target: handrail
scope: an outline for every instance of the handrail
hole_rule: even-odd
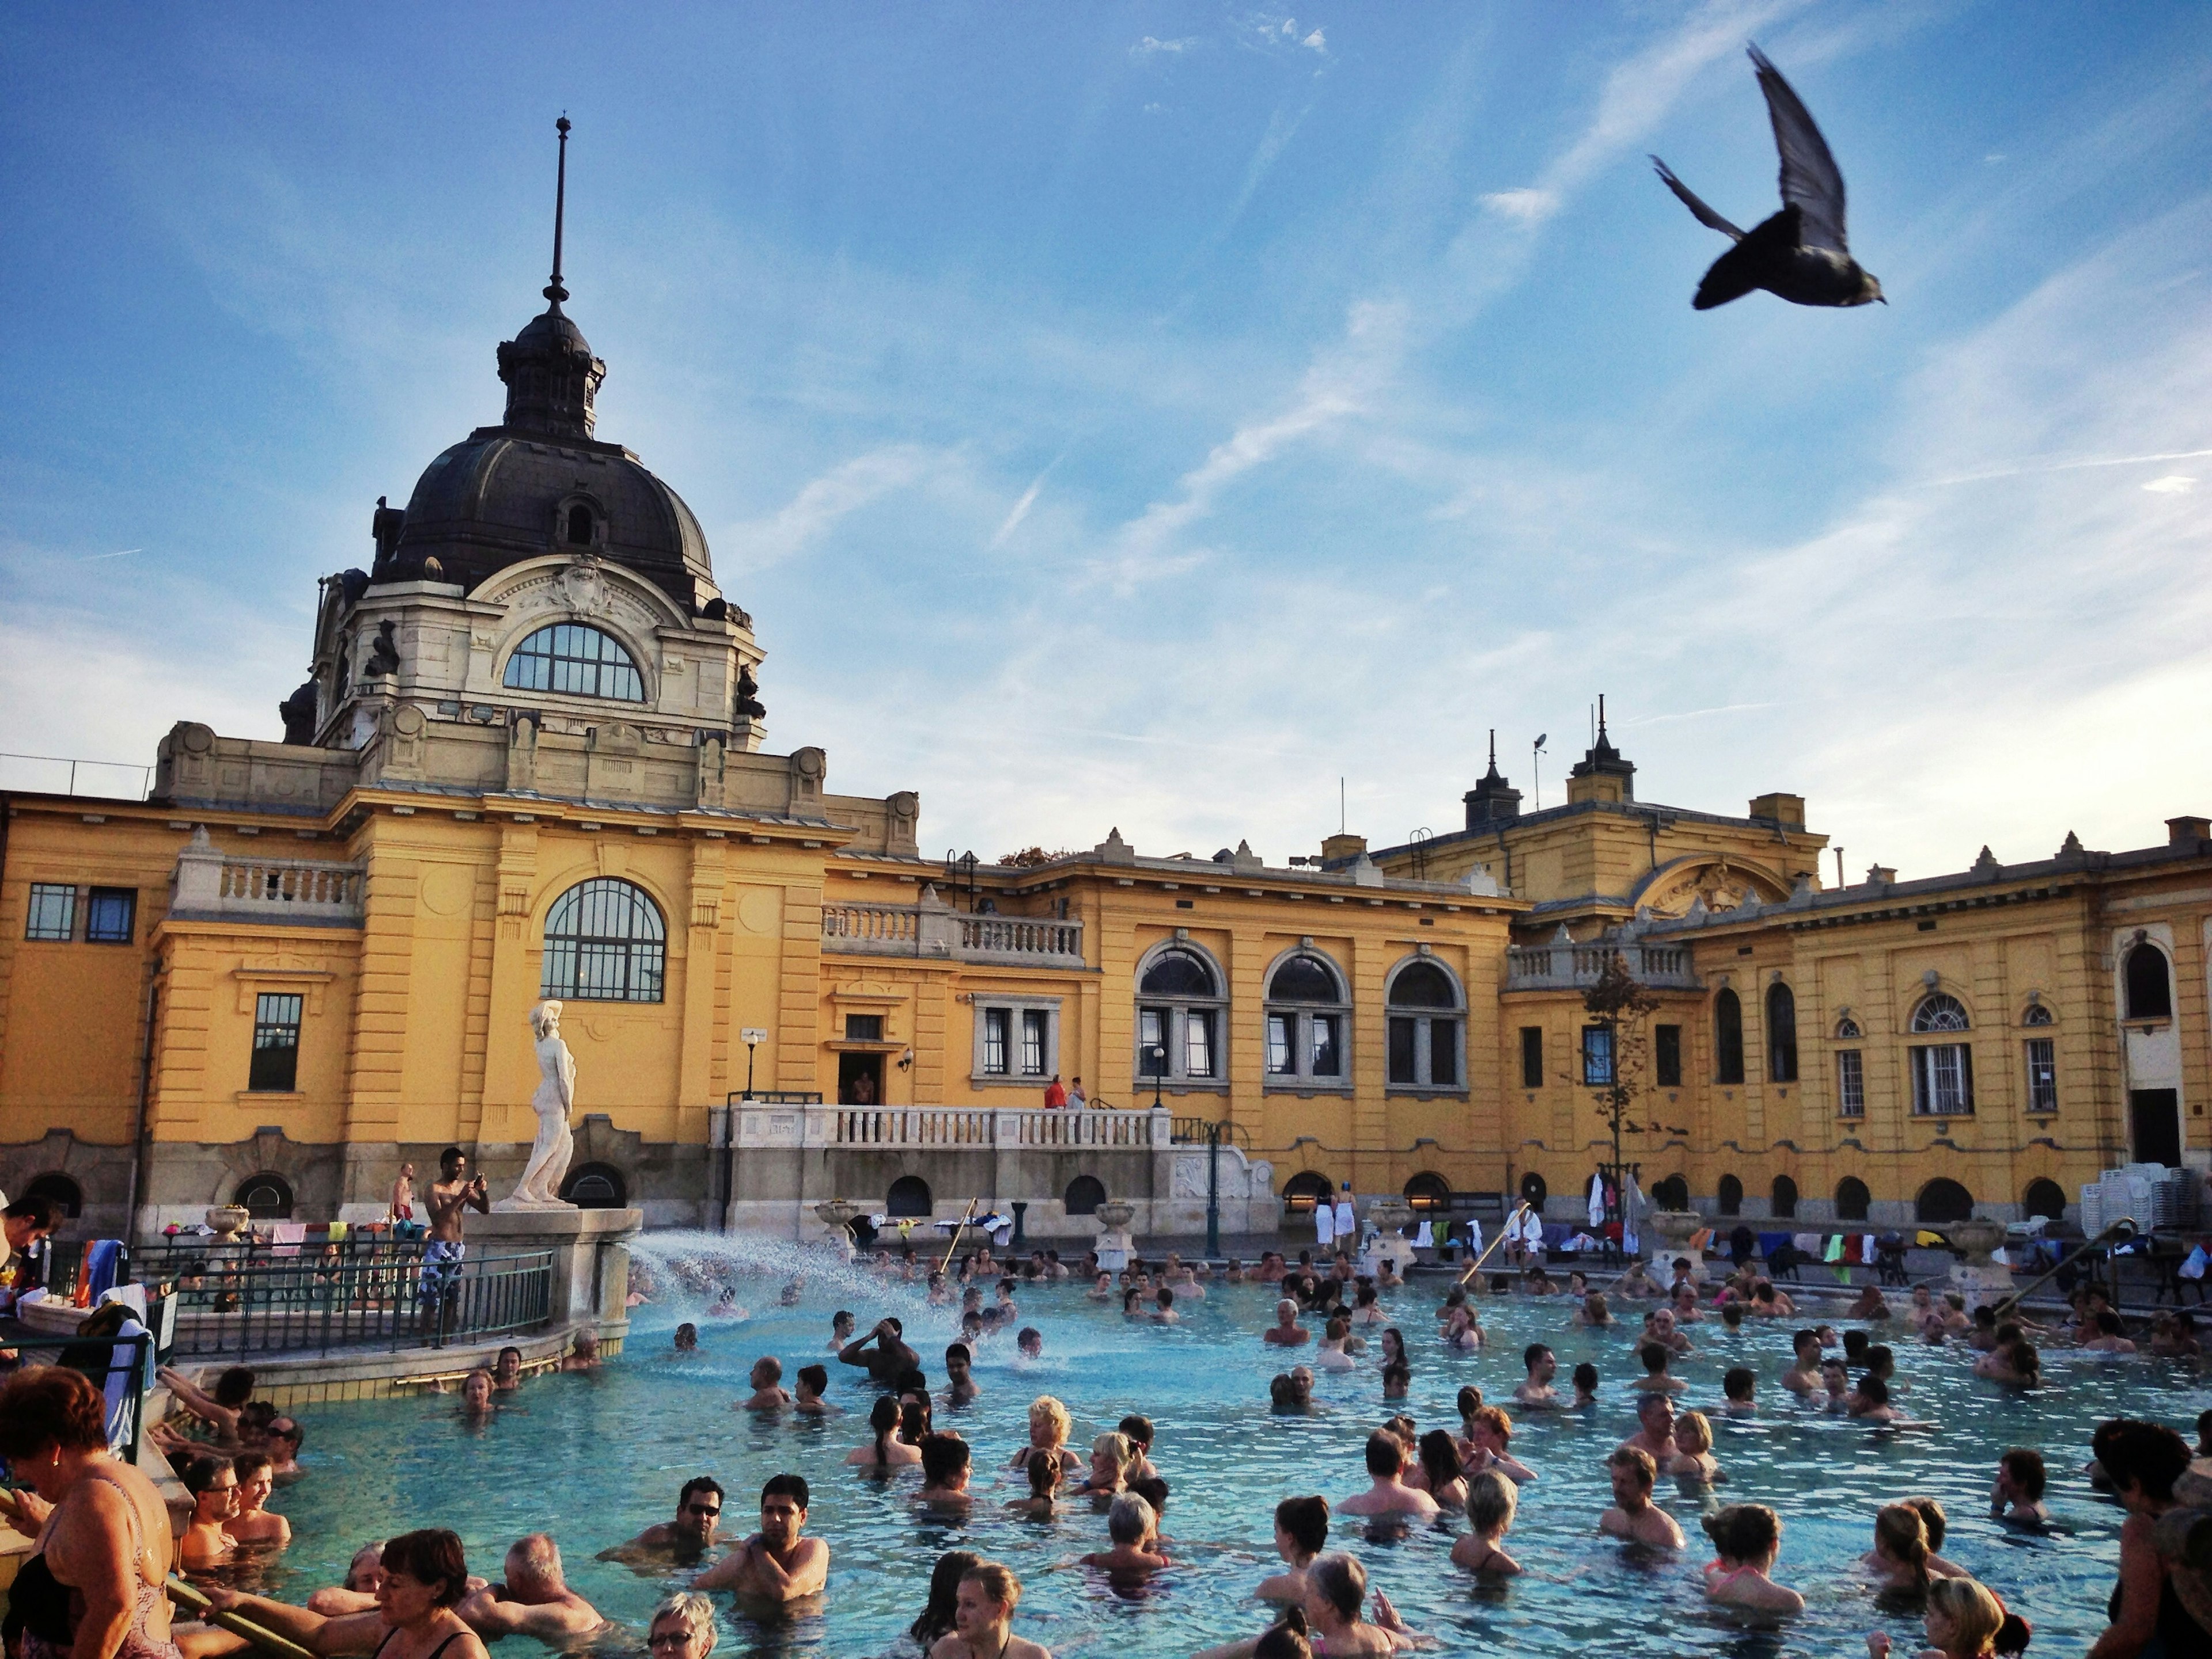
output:
[[[2116,1243],[2127,1243],[2139,1235],[2141,1229],[2133,1218],[2123,1217],[2108,1224],[2093,1237],[2085,1240],[2027,1286],[2011,1291],[1994,1305],[1999,1316],[2015,1307],[2029,1294],[2038,1289],[2084,1255],[2103,1245],[2108,1240]],[[2114,1279],[2116,1304],[2118,1280],[2117,1274]]]
[[[472,1256],[458,1264],[426,1262],[420,1241],[411,1241],[351,1257],[313,1252],[280,1260],[246,1256],[162,1262],[176,1273],[173,1291],[178,1316],[171,1352],[197,1357],[277,1352],[319,1352],[372,1346],[442,1346],[456,1340],[473,1340],[540,1327],[552,1319],[553,1252],[549,1249]]]

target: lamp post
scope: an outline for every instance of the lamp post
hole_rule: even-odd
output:
[[[1155,1094],[1154,1110],[1162,1109],[1162,1090],[1166,1068],[1167,1049],[1163,1045],[1153,1045],[1146,1052],[1153,1065],[1155,1079]]]
[[[741,1037],[748,1048],[748,1069],[745,1097],[750,1100],[754,1095],[755,1065],[757,1047],[767,1037],[768,1032],[763,1028],[744,1028],[741,1032]]]
[[[1223,1125],[1219,1120],[1210,1120],[1207,1125],[1207,1139],[1209,1151],[1206,1249],[1209,1261],[1220,1254],[1218,1166],[1220,1136]]]

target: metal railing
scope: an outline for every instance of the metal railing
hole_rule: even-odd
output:
[[[552,1317],[553,1251],[549,1250],[470,1257],[459,1264],[426,1264],[420,1240],[349,1250],[340,1243],[301,1245],[297,1255],[279,1256],[286,1246],[228,1246],[148,1252],[137,1263],[142,1279],[166,1273],[178,1308],[172,1352],[209,1357],[284,1352],[325,1353],[344,1348],[442,1346],[542,1327]]]
[[[1204,1145],[1207,1143],[1209,1129],[1218,1126],[1218,1145],[1236,1146],[1246,1152],[1252,1150],[1253,1143],[1248,1127],[1232,1121],[1192,1115],[1178,1115],[1172,1119],[1171,1139],[1176,1145]]]
[[[143,800],[149,795],[155,768],[149,765],[0,752],[0,787],[30,790],[44,793],[78,795],[81,769],[87,793],[97,797]],[[113,779],[116,787],[100,788],[94,787],[103,776]]]
[[[134,1335],[88,1338],[76,1335],[11,1334],[5,1339],[4,1348],[19,1355],[52,1356],[46,1362],[82,1371],[111,1401],[106,1413],[111,1449],[126,1449],[134,1462],[140,1446],[145,1390],[154,1376],[153,1334],[143,1328]],[[124,1384],[110,1394],[110,1386],[120,1377]]]

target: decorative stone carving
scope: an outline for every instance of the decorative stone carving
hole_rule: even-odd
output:
[[[609,594],[607,580],[597,556],[578,555],[551,584],[559,604],[564,608],[583,615],[597,615],[609,609]]]

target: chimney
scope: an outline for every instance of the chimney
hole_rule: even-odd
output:
[[[1771,793],[1750,800],[1748,815],[1752,819],[1774,823],[1783,829],[1802,830],[1806,821],[1804,798],[1784,793]]]
[[[1886,885],[1893,884],[1897,881],[1898,872],[1894,866],[1869,866],[1867,874],[1867,882],[1873,884]]]
[[[2169,832],[2169,845],[2176,847],[2188,847],[2193,843],[2212,838],[2212,820],[2197,817],[2184,816],[2166,819],[2166,823]]]
[[[1364,854],[1367,848],[1366,837],[1344,832],[1325,837],[1322,844],[1322,858],[1325,866],[1357,858]]]

